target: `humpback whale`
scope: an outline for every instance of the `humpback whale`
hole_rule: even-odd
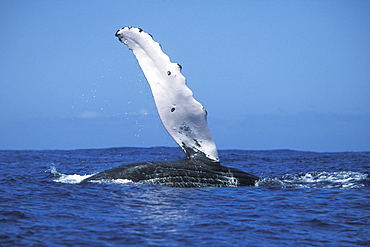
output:
[[[165,185],[175,187],[216,187],[239,186],[254,186],[259,177],[250,174],[235,168],[231,168],[221,165],[216,146],[207,123],[207,112],[200,102],[194,99],[193,92],[186,86],[186,79],[181,73],[182,68],[179,64],[171,62],[169,57],[163,52],[160,44],[155,41],[152,36],[141,29],[129,26],[118,30],[115,36],[131,50],[136,58],[150,86],[161,122],[169,134],[182,149],[186,155],[184,159],[175,161],[153,162],[140,162],[123,165],[95,174],[82,182],[122,179],[140,183]]]

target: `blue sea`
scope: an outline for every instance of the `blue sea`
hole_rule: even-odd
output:
[[[155,147],[151,148],[113,148],[105,149],[38,151],[0,151],[0,246],[370,246],[370,152],[353,152],[321,153],[284,150],[260,151],[236,150],[219,150],[222,165],[240,169],[264,178],[253,187],[199,188],[176,188],[154,185],[137,184],[124,181],[79,184],[81,180],[93,174],[125,163],[154,160],[173,160],[185,158],[180,148]]]

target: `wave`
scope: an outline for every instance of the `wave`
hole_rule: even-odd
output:
[[[364,187],[369,181],[368,174],[357,172],[348,171],[332,172],[313,172],[294,174],[287,174],[279,178],[265,178],[257,182],[255,186],[275,186],[273,185],[281,186],[287,188],[311,188],[334,189],[348,189]]]

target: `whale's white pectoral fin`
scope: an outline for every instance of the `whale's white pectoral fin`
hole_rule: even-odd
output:
[[[168,132],[172,137],[190,158],[195,158],[205,156],[210,159],[217,162],[219,161],[218,153],[206,120],[207,112],[199,102],[194,99],[192,91],[186,85],[186,79],[181,73],[181,65],[171,62],[169,57],[163,52],[159,44],[153,40],[152,36],[144,32],[141,28],[125,27],[116,32],[117,37],[132,50],[140,65],[146,78],[150,85],[155,102],[161,121]]]

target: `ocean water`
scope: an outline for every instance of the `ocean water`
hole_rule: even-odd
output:
[[[222,246],[370,246],[370,182],[369,178],[370,152],[317,153],[286,150],[260,151],[234,150],[221,150],[219,154],[223,165],[238,168],[262,177],[255,187],[195,188],[178,188],[130,183],[125,181],[79,184],[81,180],[97,172],[126,163],[151,160],[175,160],[185,157],[179,148],[157,147],[153,148],[122,148],[58,151],[0,151],[0,246]]]

